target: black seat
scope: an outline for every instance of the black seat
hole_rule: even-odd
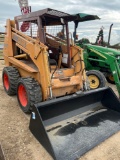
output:
[[[52,65],[57,65],[57,63],[55,59],[53,59],[49,58],[49,64]]]

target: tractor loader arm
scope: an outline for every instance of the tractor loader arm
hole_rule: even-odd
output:
[[[93,47],[95,46],[87,44],[85,45],[86,47],[90,52],[87,52],[87,57],[86,61],[89,63],[91,61],[95,61],[99,63],[99,62],[104,63],[109,66],[111,72],[113,76],[115,83],[116,84],[119,95],[120,95],[120,67],[116,57],[115,56],[114,57],[111,49],[111,52],[106,52],[98,47]],[[92,52],[92,55],[96,55],[97,57],[98,58],[93,58],[89,57],[89,53]],[[99,58],[100,56],[100,60]],[[119,56],[118,57],[119,59]]]

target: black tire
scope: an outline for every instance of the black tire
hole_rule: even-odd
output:
[[[42,92],[41,88],[39,84],[35,79],[31,78],[20,78],[17,86],[17,96],[18,102],[20,106],[23,111],[23,112],[28,113],[30,113],[32,109],[33,104],[38,103],[42,101]]]
[[[15,95],[17,90],[17,86],[18,80],[20,77],[20,75],[17,69],[17,68],[10,66],[8,67],[4,67],[2,74],[2,78],[4,89],[8,95]]]
[[[90,84],[90,89],[94,89],[101,88],[106,86],[106,79],[104,75],[102,75],[104,74],[99,71],[95,70],[91,70],[86,73],[86,74],[88,77]]]
[[[115,82],[113,78],[112,79],[112,75],[110,75],[106,77],[107,81],[112,84],[115,84]]]

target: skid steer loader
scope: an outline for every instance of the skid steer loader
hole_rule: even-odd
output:
[[[3,86],[8,95],[17,94],[18,101],[21,108],[25,113],[31,112],[31,116],[29,128],[33,134],[38,140],[41,143],[54,159],[59,160],[71,160],[79,158],[83,154],[116,132],[120,130],[120,101],[114,93],[109,87],[106,87],[94,90],[89,90],[89,86],[86,79],[86,75],[84,65],[82,49],[70,43],[68,23],[72,19],[70,14],[47,8],[43,10],[32,12],[26,15],[18,16],[13,20],[7,20],[4,50],[4,57],[6,66],[3,70]]]

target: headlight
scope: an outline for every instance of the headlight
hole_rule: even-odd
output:
[[[117,56],[118,61],[120,58],[120,56]]]

